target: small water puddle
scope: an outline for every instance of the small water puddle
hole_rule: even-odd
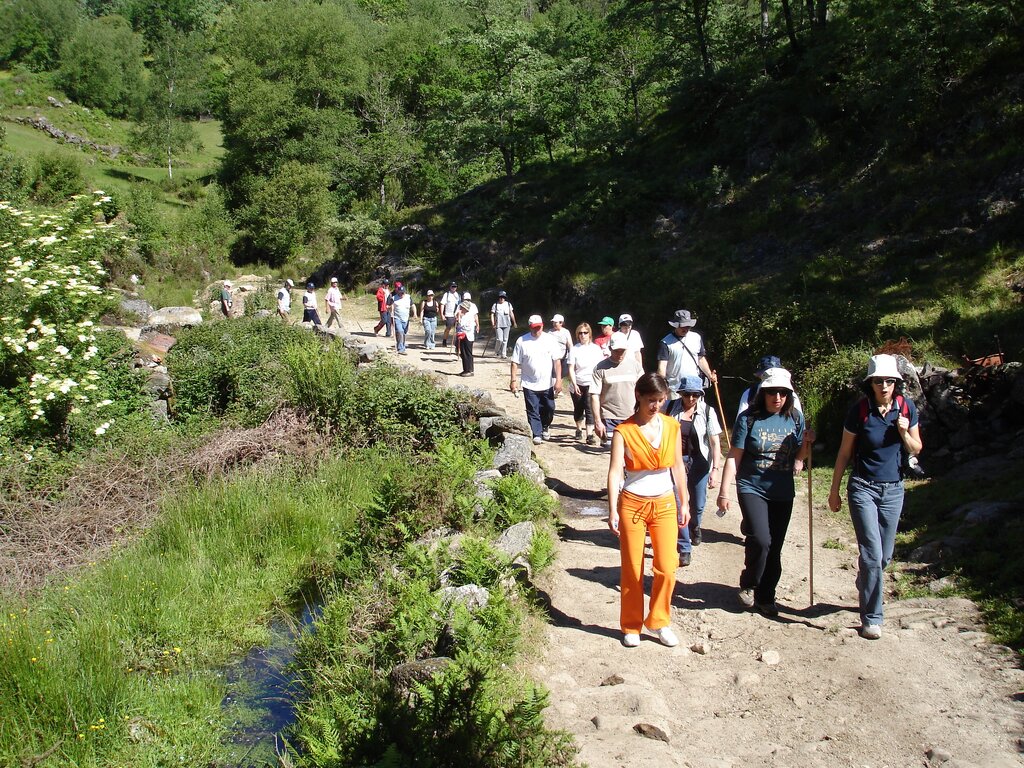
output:
[[[299,635],[311,627],[322,610],[322,598],[318,595],[313,599],[305,599],[293,606],[291,611],[273,621],[269,629],[270,637],[267,645],[253,649],[225,673],[228,680],[228,693],[222,704],[233,719],[231,742],[234,746],[236,764],[242,768],[253,768],[279,765],[277,754],[284,751],[282,735],[295,721],[294,701],[297,694],[294,674],[290,668],[296,654]]]
[[[607,508],[607,502],[598,502],[593,499],[577,499],[560,495],[560,501],[563,507],[563,511],[571,515],[586,517],[606,517],[608,513]]]

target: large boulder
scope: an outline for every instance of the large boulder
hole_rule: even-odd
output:
[[[151,331],[165,334],[174,335],[179,329],[200,325],[203,321],[201,312],[193,307],[165,307],[154,312],[149,316],[147,324],[143,329],[143,335]]]
[[[530,521],[524,521],[507,528],[499,537],[495,543],[495,549],[507,555],[512,560],[526,555],[530,550],[535,532],[535,524]]]
[[[156,309],[146,301],[141,299],[125,297],[121,299],[120,306],[122,311],[126,314],[133,315],[143,322],[146,322]]]
[[[504,475],[510,474],[516,471],[518,467],[532,460],[532,440],[524,435],[506,433],[502,443],[495,455],[492,466]]]

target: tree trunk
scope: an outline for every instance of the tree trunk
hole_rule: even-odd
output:
[[[781,0],[787,35],[792,48],[799,51],[800,46],[795,33],[792,12],[790,7],[789,0]]]
[[[764,69],[766,73],[769,68],[769,57],[768,50],[769,46],[770,20],[769,7],[768,0],[760,0],[760,33],[759,37]]]
[[[704,76],[709,78],[713,73],[713,65],[710,55],[706,32],[706,24],[710,0],[691,0],[690,7],[693,19],[694,29],[701,58]]]
[[[819,27],[824,27],[827,19],[828,5],[827,0],[817,0],[816,21]]]
[[[805,0],[808,21],[812,26],[814,25],[816,16],[815,15],[814,0]]]

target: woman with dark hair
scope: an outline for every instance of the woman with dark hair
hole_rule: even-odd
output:
[[[608,476],[609,528],[620,540],[620,623],[625,647],[638,647],[644,625],[666,646],[675,646],[679,641],[670,626],[670,608],[678,560],[676,549],[678,529],[689,522],[686,476],[682,456],[679,423],[659,412],[670,394],[665,378],[654,372],[642,376],[635,385],[636,407],[634,414],[616,427],[613,434]],[[645,535],[649,533],[653,551],[653,581],[649,610],[645,620],[643,587]],[[675,488],[681,498],[677,506]]]
[[[847,412],[840,449],[836,460],[828,502],[833,513],[841,508],[840,485],[847,465],[854,462],[854,469],[847,486],[848,503],[859,546],[857,586],[861,619],[860,636],[872,640],[880,638],[883,615],[883,574],[893,555],[896,534],[903,503],[904,489],[900,471],[903,449],[914,456],[923,448],[919,432],[917,410],[912,401],[896,391],[904,383],[894,356],[882,354],[871,357],[862,387],[866,395]]]
[[[725,489],[735,480],[742,517],[741,531],[745,536],[745,565],[740,577],[739,600],[746,607],[754,607],[765,616],[777,616],[776,589],[782,573],[781,553],[791,516],[795,493],[794,462],[804,460],[815,438],[813,431],[805,428],[803,415],[793,405],[794,393],[790,373],[781,367],[766,371],[753,405],[736,422],[733,429],[732,446],[724,468],[718,506],[724,515],[731,505]]]

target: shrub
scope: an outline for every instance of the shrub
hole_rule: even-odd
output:
[[[315,356],[322,353],[321,345],[314,336],[302,328],[284,325],[276,318],[261,320],[243,318],[235,321],[198,326],[182,334],[168,356],[167,365],[175,385],[173,412],[175,420],[186,420],[192,417],[229,416],[248,426],[261,423],[288,398],[290,370],[283,358],[288,354]]]
[[[813,424],[819,436],[830,443],[838,444],[845,415],[852,401],[856,399],[855,383],[863,376],[867,359],[872,353],[865,348],[853,347],[844,347],[834,354],[824,358],[803,373],[799,392],[808,424]]]
[[[38,156],[34,164],[31,196],[40,205],[55,206],[65,203],[74,196],[85,191],[84,171],[80,158],[62,150],[55,150]]]
[[[546,491],[528,478],[518,474],[513,474],[497,479],[494,484],[494,500],[491,506],[493,513],[492,522],[496,527],[503,528],[528,520],[552,519],[555,511],[555,501]]]
[[[93,222],[98,212],[113,214],[110,198],[99,192],[91,198],[81,198],[56,211],[29,213],[0,202],[0,267],[7,279],[0,284],[0,421],[0,436],[30,443],[24,458],[30,460],[33,447],[52,440],[61,448],[90,444],[110,431],[115,411],[138,389],[123,365],[126,346],[117,335],[101,335],[95,331],[94,320],[113,306],[113,298],[102,288],[108,278],[101,261],[122,249],[127,238],[115,225]]]
[[[0,200],[18,204],[24,201],[29,193],[32,183],[32,174],[29,164],[17,155],[4,150],[0,150]]]

